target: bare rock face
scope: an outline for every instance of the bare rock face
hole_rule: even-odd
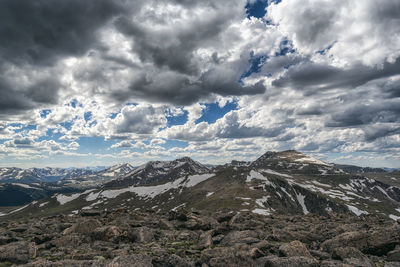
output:
[[[37,249],[35,243],[31,242],[19,241],[21,242],[17,242],[11,243],[7,245],[0,246],[0,261],[15,263],[25,263],[32,259],[36,257],[36,253]]]

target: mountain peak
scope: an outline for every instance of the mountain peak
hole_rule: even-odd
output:
[[[202,164],[194,160],[189,157],[183,157],[170,161],[151,161],[138,167],[124,176],[119,179],[111,181],[104,186],[107,187],[117,187],[135,185],[145,184],[152,183],[156,183],[173,180],[186,175],[201,174],[209,172],[208,168]]]
[[[277,152],[273,151],[269,151],[264,154],[252,163],[251,166],[256,167],[261,167],[268,163],[268,166],[274,165],[271,163],[276,161],[279,166],[284,162],[289,162],[299,164],[310,165],[320,165],[327,166],[331,167],[331,165],[324,162],[311,156],[307,155],[295,150],[287,150],[285,151]]]

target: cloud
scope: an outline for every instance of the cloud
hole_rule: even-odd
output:
[[[280,31],[293,41],[294,46],[302,55],[310,55],[322,50],[338,65],[351,65],[355,62],[360,62],[365,65],[371,66],[380,65],[387,61],[393,63],[400,55],[400,51],[396,48],[399,40],[398,21],[400,14],[400,3],[395,0],[383,0],[377,5],[376,1],[371,0],[359,1],[353,1],[341,0],[337,1],[311,0],[292,0],[270,5],[267,9],[266,17],[276,24]]]
[[[283,87],[285,86],[302,90],[307,91],[307,93],[315,93],[319,90],[325,90],[339,88],[344,89],[357,87],[365,84],[371,81],[382,78],[398,75],[400,72],[400,58],[393,63],[385,63],[382,68],[373,67],[369,67],[361,65],[357,65],[347,68],[341,68],[309,61],[303,61],[300,63],[290,67],[281,77],[273,81],[272,84],[277,87]]]
[[[156,132],[160,128],[166,126],[167,121],[165,117],[164,109],[160,107],[154,107],[150,105],[138,105],[136,106],[125,106],[117,116],[115,119],[109,121],[111,127],[114,128],[114,134],[120,134],[133,133],[141,135],[152,134]]]
[[[5,0],[0,3],[0,122],[0,154],[9,158],[32,159],[50,155],[108,158],[132,158],[140,149],[145,159],[191,155],[206,160],[220,161],[234,157],[241,159],[255,157],[266,150],[298,149],[310,152],[325,153],[329,151],[349,153],[364,151],[393,155],[399,151],[400,121],[400,74],[399,25],[400,4],[394,0],[371,1],[346,1],[305,0],[269,1],[265,18],[248,17],[245,7],[248,0],[216,1],[165,0],[133,1],[89,1],[67,0],[62,2]],[[79,148],[91,150],[80,140],[83,136],[103,138],[114,154],[81,154]],[[207,104],[219,102],[221,111],[227,101],[237,103],[237,107],[215,121],[197,121],[206,111]],[[178,117],[178,123],[171,123],[171,117]]]
[[[0,50],[0,56],[3,60],[17,64],[53,65],[56,60],[64,56],[81,55],[91,48],[96,41],[96,34],[98,29],[114,16],[123,12],[123,8],[118,1],[88,1],[70,0],[59,2],[38,0],[34,2],[27,0],[18,1],[6,0],[0,2],[0,15],[2,27],[0,29],[0,38],[2,42]]]

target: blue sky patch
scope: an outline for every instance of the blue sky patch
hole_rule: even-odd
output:
[[[219,107],[218,103],[204,104],[206,107],[202,112],[202,116],[194,122],[196,123],[196,124],[204,121],[210,124],[215,123],[218,119],[222,118],[225,114],[232,110],[236,110],[237,108],[237,103],[235,102],[228,102],[223,108]]]
[[[45,110],[41,110],[40,113],[40,117],[42,118],[46,118],[49,113],[50,115],[51,111],[50,109],[43,109]]]
[[[170,127],[176,125],[182,125],[186,123],[188,118],[188,112],[185,110],[183,110],[183,114],[176,116],[168,116],[166,117],[167,121],[167,127]]]
[[[257,73],[261,71],[262,66],[266,63],[269,58],[267,55],[254,55],[254,53],[255,52],[251,51],[249,60],[250,66],[248,70],[242,74],[241,78],[239,79],[241,80],[244,78],[248,77],[253,73]]]
[[[252,17],[261,18],[266,14],[266,10],[265,9],[268,5],[268,1],[266,0],[258,0],[253,3],[248,2],[245,7],[246,9],[247,16],[248,18]]]

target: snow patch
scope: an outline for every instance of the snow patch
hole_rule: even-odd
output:
[[[312,181],[312,183],[319,186],[328,187],[333,187],[331,185],[318,182],[319,181]]]
[[[256,204],[261,207],[264,207],[264,203],[267,202],[268,198],[270,198],[270,196],[263,196],[265,197],[256,200]]]
[[[298,201],[298,202],[301,206],[303,210],[303,212],[306,216],[309,212],[305,204],[305,196],[300,193],[297,194],[297,192],[294,193],[296,193],[296,197]]]
[[[57,194],[56,196],[56,200],[61,204],[59,205],[63,205],[76,199],[83,194],[81,193],[75,193],[77,194],[73,194],[69,196],[61,194]]]
[[[327,166],[331,167],[331,165],[324,162],[315,158],[308,156],[303,157],[298,159],[296,159],[293,161],[300,162],[311,163],[321,165]]]
[[[389,217],[390,218],[396,221],[396,220],[400,219],[400,216],[395,216],[397,215],[390,214]]]
[[[114,190],[107,190],[100,193],[97,197],[114,198],[124,193],[128,192],[132,192],[141,197],[148,197],[153,198],[156,196],[166,192],[172,189],[182,188],[188,187],[192,187],[214,176],[214,174],[203,174],[199,175],[193,175],[186,178],[182,177],[170,182],[164,184],[153,186],[137,186],[139,187],[132,186],[127,188]]]
[[[214,194],[214,192],[208,192],[206,195],[206,197],[208,197]]]
[[[266,216],[271,214],[270,210],[268,209],[263,209],[257,208],[251,211],[253,212],[253,213],[262,215]]]
[[[50,202],[46,202],[39,204],[39,207],[42,207],[48,204]]]
[[[5,216],[11,214],[12,214],[19,211],[24,209],[30,205],[31,204],[28,204],[24,206],[10,212],[6,213],[0,213],[0,218],[1,216]]]
[[[12,185],[14,185],[29,189],[33,189],[34,188],[26,184],[18,183],[12,183]]]
[[[184,204],[181,204],[171,209],[171,211],[176,211],[177,209],[186,205],[186,203],[182,203]]]
[[[350,205],[346,205],[350,211],[354,213],[355,215],[359,216],[363,214],[367,214],[365,215],[370,214],[366,211],[361,210],[354,206]]]

